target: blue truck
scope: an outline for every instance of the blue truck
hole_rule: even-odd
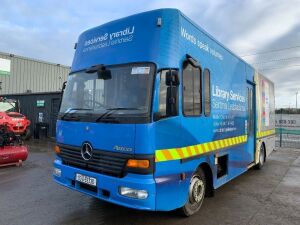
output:
[[[274,109],[274,84],[251,66],[226,48],[177,9],[159,9],[122,18],[88,30],[81,34],[75,46],[76,50],[70,74],[66,83],[57,122],[56,136],[57,144],[55,148],[56,156],[53,175],[55,181],[63,186],[112,203],[140,210],[167,211],[178,209],[186,216],[190,216],[199,210],[205,197],[213,196],[214,190],[253,167],[261,168],[275,146]]]

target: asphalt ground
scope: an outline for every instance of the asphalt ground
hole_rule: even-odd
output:
[[[300,225],[300,149],[279,149],[271,154],[262,170],[251,170],[216,190],[214,198],[206,198],[200,211],[195,215],[189,218],[182,218],[177,211],[165,212],[152,212],[133,210],[101,201],[63,187],[53,182],[52,177],[52,163],[54,159],[54,154],[51,150],[52,143],[44,144],[40,142],[33,142],[28,160],[24,162],[23,167],[14,167],[0,168],[0,225],[10,224],[14,225],[57,224],[113,224],[130,225],[139,224],[143,225],[152,224],[158,225],[163,224],[193,225],[198,224],[259,224],[263,225],[272,224],[288,225],[293,224]]]

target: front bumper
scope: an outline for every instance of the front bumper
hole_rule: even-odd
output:
[[[53,175],[55,181],[60,184],[71,189],[76,190],[83,193],[112,203],[131,208],[142,210],[155,210],[155,180],[153,179],[153,175],[147,175],[129,174],[122,178],[113,177],[93,172],[88,171],[73,167],[62,164],[60,160],[56,159],[54,162],[54,167],[61,170],[61,174],[60,177]],[[142,200],[130,198],[119,194],[119,186],[129,187],[134,189],[145,190],[148,192],[148,197]],[[78,182],[74,180],[77,172],[78,173],[88,176],[93,177],[97,179],[97,187],[95,190],[91,190],[84,187]]]

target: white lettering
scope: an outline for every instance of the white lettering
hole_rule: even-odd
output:
[[[187,32],[182,26],[181,29],[181,36],[182,36],[189,41],[194,44],[196,44],[196,42],[197,42],[195,37]]]
[[[104,34],[93,38],[85,41],[84,44],[85,47],[92,45],[100,44],[101,46],[108,45],[108,43],[100,43],[103,42],[108,41],[108,39],[111,41],[120,38],[122,38],[114,43],[119,42],[120,44],[120,40],[123,42],[131,41],[133,37],[135,27],[133,26],[131,27],[127,27],[123,30],[115,32],[110,33],[106,33]]]
[[[194,35],[190,32],[188,32],[185,28],[181,27],[180,34],[181,32],[181,36],[191,43],[198,47],[199,49],[204,51],[208,53],[212,56],[220,60],[223,60],[223,58],[222,54],[213,48],[211,48],[208,44],[203,42],[203,41],[197,39],[196,35]]]
[[[132,26],[130,30],[130,27],[128,27],[125,29],[121,31],[115,32],[110,34],[110,40],[113,40],[115,38],[122,37],[128,35],[130,35],[134,33],[134,26]]]
[[[233,91],[234,90],[227,91],[222,89],[217,86],[212,85],[212,96],[221,98],[226,100],[227,101],[231,100],[234,101],[243,102],[243,104],[246,100],[245,97],[240,94]]]

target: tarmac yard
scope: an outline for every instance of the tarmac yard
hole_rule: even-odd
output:
[[[104,202],[60,186],[52,181],[52,164],[54,157],[50,145],[42,145],[34,144],[32,148],[28,159],[21,168],[15,167],[0,168],[0,225],[34,224],[114,224],[127,225],[139,224],[143,225],[152,224],[176,224],[180,225],[199,224],[259,224],[263,225],[272,224],[300,224],[300,149],[279,149],[271,154],[262,170],[251,170],[215,191],[215,198],[206,198],[200,212],[189,218],[183,218],[176,211],[170,212],[150,212],[133,210]]]

